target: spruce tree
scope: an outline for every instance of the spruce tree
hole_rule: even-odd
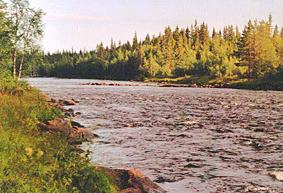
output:
[[[162,51],[164,55],[164,64],[162,67],[162,72],[163,76],[171,76],[175,66],[174,55],[174,50],[175,42],[172,31],[170,27],[167,27],[165,30],[164,39],[162,47]]]
[[[209,33],[207,24],[206,24],[203,22],[200,27],[199,34],[199,40],[201,45],[204,46],[209,44]]]
[[[250,19],[247,25],[246,25],[244,29],[238,45],[239,49],[237,56],[238,55],[240,59],[240,61],[242,66],[247,66],[248,72],[248,77],[251,78],[252,76],[252,66],[254,65],[255,53],[255,28],[251,20]]]
[[[137,34],[136,32],[133,39],[132,48],[132,50],[136,51],[138,48],[139,46]]]

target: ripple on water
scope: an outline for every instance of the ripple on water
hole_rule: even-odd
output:
[[[94,162],[111,167],[134,167],[141,170],[152,179],[158,181],[164,181],[160,185],[172,193],[202,192],[246,192],[252,188],[256,189],[260,192],[278,192],[282,191],[283,183],[275,180],[268,175],[269,171],[283,171],[283,92],[270,92],[226,89],[161,88],[153,86],[117,87],[81,86],[81,84],[90,81],[86,80],[38,79],[29,79],[31,83],[56,98],[72,98],[79,99],[80,103],[73,109],[82,113],[76,119],[82,123],[95,129],[95,133],[100,136],[95,143],[85,145],[93,152],[91,156]]]

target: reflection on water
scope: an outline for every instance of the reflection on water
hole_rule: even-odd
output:
[[[48,93],[51,97],[68,99],[75,98],[81,102],[73,108],[83,114],[75,118],[95,131],[100,137],[94,142],[84,146],[92,151],[91,159],[96,163],[111,167],[131,167],[138,168],[152,179],[158,181],[162,187],[173,193],[202,192],[243,192],[258,188],[258,192],[280,192],[283,186],[282,182],[272,179],[268,174],[269,172],[283,170],[283,92],[250,91],[244,90],[220,89],[172,88],[164,88],[153,86],[124,86],[118,87],[81,85],[85,83],[98,81],[89,80],[55,79],[37,78],[28,80],[33,85]]]

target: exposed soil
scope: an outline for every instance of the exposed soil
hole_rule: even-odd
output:
[[[81,102],[74,107],[75,112],[80,112],[77,116],[76,120],[95,129],[93,131],[101,137],[83,147],[90,150],[93,161],[104,166],[119,168],[137,168],[170,192],[175,193],[200,192],[283,192],[283,182],[274,177],[273,173],[283,171],[283,92],[274,92],[222,89],[172,88],[153,87],[149,86],[123,87],[81,85],[88,80],[32,79],[31,83],[56,98],[75,99]]]

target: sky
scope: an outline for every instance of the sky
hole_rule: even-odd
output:
[[[31,0],[32,7],[41,8],[46,13],[43,19],[45,34],[42,42],[44,50],[52,52],[63,49],[68,50],[72,49],[77,50],[91,50],[95,49],[96,45],[101,42],[108,46],[111,40],[124,42],[131,41],[136,31],[139,39],[143,39],[147,33],[151,35],[158,34],[163,31],[166,26],[170,26],[174,29],[177,25],[180,27],[187,27],[194,23],[194,20],[207,22],[210,28],[222,29],[226,25],[238,25],[241,30],[249,19],[267,19],[269,14],[272,14],[274,23],[283,26],[283,0]]]

